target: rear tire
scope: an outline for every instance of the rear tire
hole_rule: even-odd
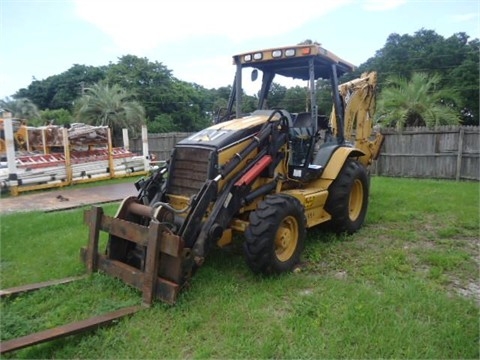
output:
[[[365,219],[368,205],[369,189],[369,181],[366,169],[362,164],[357,161],[348,158],[337,178],[329,188],[329,195],[326,202],[325,208],[331,215],[330,227],[337,233],[347,232],[351,234],[361,228]]]
[[[249,225],[245,232],[244,252],[246,261],[251,270],[256,273],[273,274],[277,274],[289,271],[299,262],[304,246],[306,231],[306,220],[303,207],[297,199],[291,196],[283,194],[269,196],[258,205],[257,209],[249,214]]]

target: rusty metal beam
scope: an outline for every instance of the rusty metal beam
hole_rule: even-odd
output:
[[[108,234],[122,238],[143,246],[147,246],[148,228],[144,226],[117,218],[114,218],[103,214],[103,209],[99,207],[91,207],[93,208],[84,211],[84,223],[88,225],[93,233],[97,233],[101,231],[107,232]],[[99,214],[100,210],[102,214]],[[99,215],[99,218],[95,217]],[[91,237],[94,234],[90,234]]]
[[[158,270],[158,258],[159,260],[158,247],[161,233],[159,232],[159,228],[160,224],[156,221],[152,221],[149,228],[148,241],[148,245],[147,247],[145,268],[143,286],[142,285],[143,298],[143,302],[149,306],[152,304],[155,293],[156,287],[156,281]]]
[[[0,290],[0,298],[17,295],[22,293],[29,292],[41,289],[50,286],[64,284],[68,283],[85,278],[87,275],[82,275],[84,276],[71,277],[59,279],[43,282],[31,284]]]
[[[101,230],[110,234],[111,235],[119,237],[138,244],[143,246],[147,246],[148,229],[147,227],[131,222],[109,216],[103,215],[101,220],[100,229]]]
[[[121,280],[125,283],[141,291],[144,291],[145,277],[145,273],[140,270],[119,261],[108,259],[106,255],[102,254],[97,254],[97,258],[98,270]],[[154,293],[156,298],[173,305],[175,302],[181,289],[180,285],[174,281],[181,278],[181,259],[176,258],[174,262],[170,261],[168,264],[170,265],[167,270],[164,278],[160,277],[156,277],[155,281],[156,281]],[[86,262],[87,248],[80,248],[80,256],[83,262]],[[167,279],[171,277],[173,281]],[[162,265],[162,259],[159,264]]]
[[[157,277],[156,282],[156,298],[170,305],[174,305],[177,299],[179,293],[181,289],[180,285],[167,280],[162,278]]]
[[[108,258],[102,254],[98,254],[97,257],[98,265],[98,269],[109,275],[119,279],[125,283],[130,285],[138,289],[138,290],[142,290],[143,285],[144,281],[144,272],[136,268],[122,262],[114,260]]]
[[[183,252],[184,248],[184,243],[183,239],[179,236],[174,234],[168,229],[164,225],[160,225],[160,229],[161,233],[159,248],[160,252],[167,254],[174,257],[182,257]]]
[[[84,222],[90,226],[88,247],[80,250],[80,258],[86,265],[89,273],[99,270],[120,279],[124,282],[142,291],[144,305],[151,305],[155,297],[169,304],[174,304],[184,280],[182,264],[185,250],[183,238],[172,233],[170,229],[160,223],[155,219],[151,220],[148,227],[116,217],[105,216],[102,209],[98,207],[93,207],[84,212]],[[146,247],[145,269],[138,269],[118,260],[110,259],[108,254],[99,254],[98,249],[98,240],[100,231],[106,232],[111,235]],[[143,212],[149,212],[146,206],[137,203],[134,197],[125,199],[117,216],[128,217],[128,210],[137,207]]]
[[[144,308],[143,306],[138,305],[136,306],[128,307],[108,313],[100,315],[84,320],[72,323],[36,333],[10,340],[4,341],[0,343],[0,353],[2,354],[38,344],[60,338],[95,329],[108,324],[115,320],[132,314]]]
[[[103,213],[103,208],[94,206],[88,214],[89,219],[90,223],[89,236],[87,261],[86,264],[88,273],[91,274],[96,271],[98,266],[96,262],[97,258],[96,255],[98,251],[99,233],[100,224]]]

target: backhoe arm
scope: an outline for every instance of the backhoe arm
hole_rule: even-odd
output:
[[[378,157],[383,140],[383,135],[378,132],[373,134],[373,118],[375,111],[376,93],[377,75],[375,71],[369,73],[365,73],[359,78],[343,84],[339,85],[339,93],[342,98],[344,107],[344,137],[346,141],[351,143],[356,148],[362,151],[365,155],[360,158],[360,161],[366,166],[370,165],[374,159]],[[336,129],[335,122],[331,121],[333,131],[335,135],[340,129]]]

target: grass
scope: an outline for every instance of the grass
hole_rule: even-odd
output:
[[[320,228],[309,230],[306,247],[299,271],[277,277],[263,277],[252,274],[244,263],[240,249],[214,250],[192,280],[191,286],[181,294],[175,307],[159,303],[112,326],[25,349],[3,356],[7,358],[378,358],[479,359],[479,187],[477,183],[373,177],[368,216],[364,227],[352,236],[335,236]],[[85,273],[78,257],[79,248],[87,243],[88,230],[82,223],[81,209],[54,213],[21,213],[1,217],[0,278],[2,288]],[[0,338],[8,339],[141,302],[141,294],[115,279],[97,273],[90,278],[1,301]],[[112,215],[117,207],[113,204],[104,207]]]

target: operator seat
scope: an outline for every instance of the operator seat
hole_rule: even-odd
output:
[[[310,147],[312,146],[313,128],[312,118],[310,113],[306,112],[304,113],[298,113],[293,121],[293,126],[289,129],[289,134],[292,152],[292,156],[290,158],[290,165],[303,167],[308,160],[307,157],[310,151]]]
[[[289,133],[291,148],[291,155],[289,165],[289,176],[296,178],[302,181],[308,181],[318,179],[334,153],[340,146],[336,142],[330,141],[331,139],[328,116],[322,115],[318,115],[317,122],[317,134],[313,134],[313,120],[310,113],[299,113],[294,119],[292,129],[291,127]],[[311,148],[320,135],[319,130],[325,130],[325,143],[321,145],[318,151],[311,151]],[[313,159],[306,159],[309,154],[313,154]]]

